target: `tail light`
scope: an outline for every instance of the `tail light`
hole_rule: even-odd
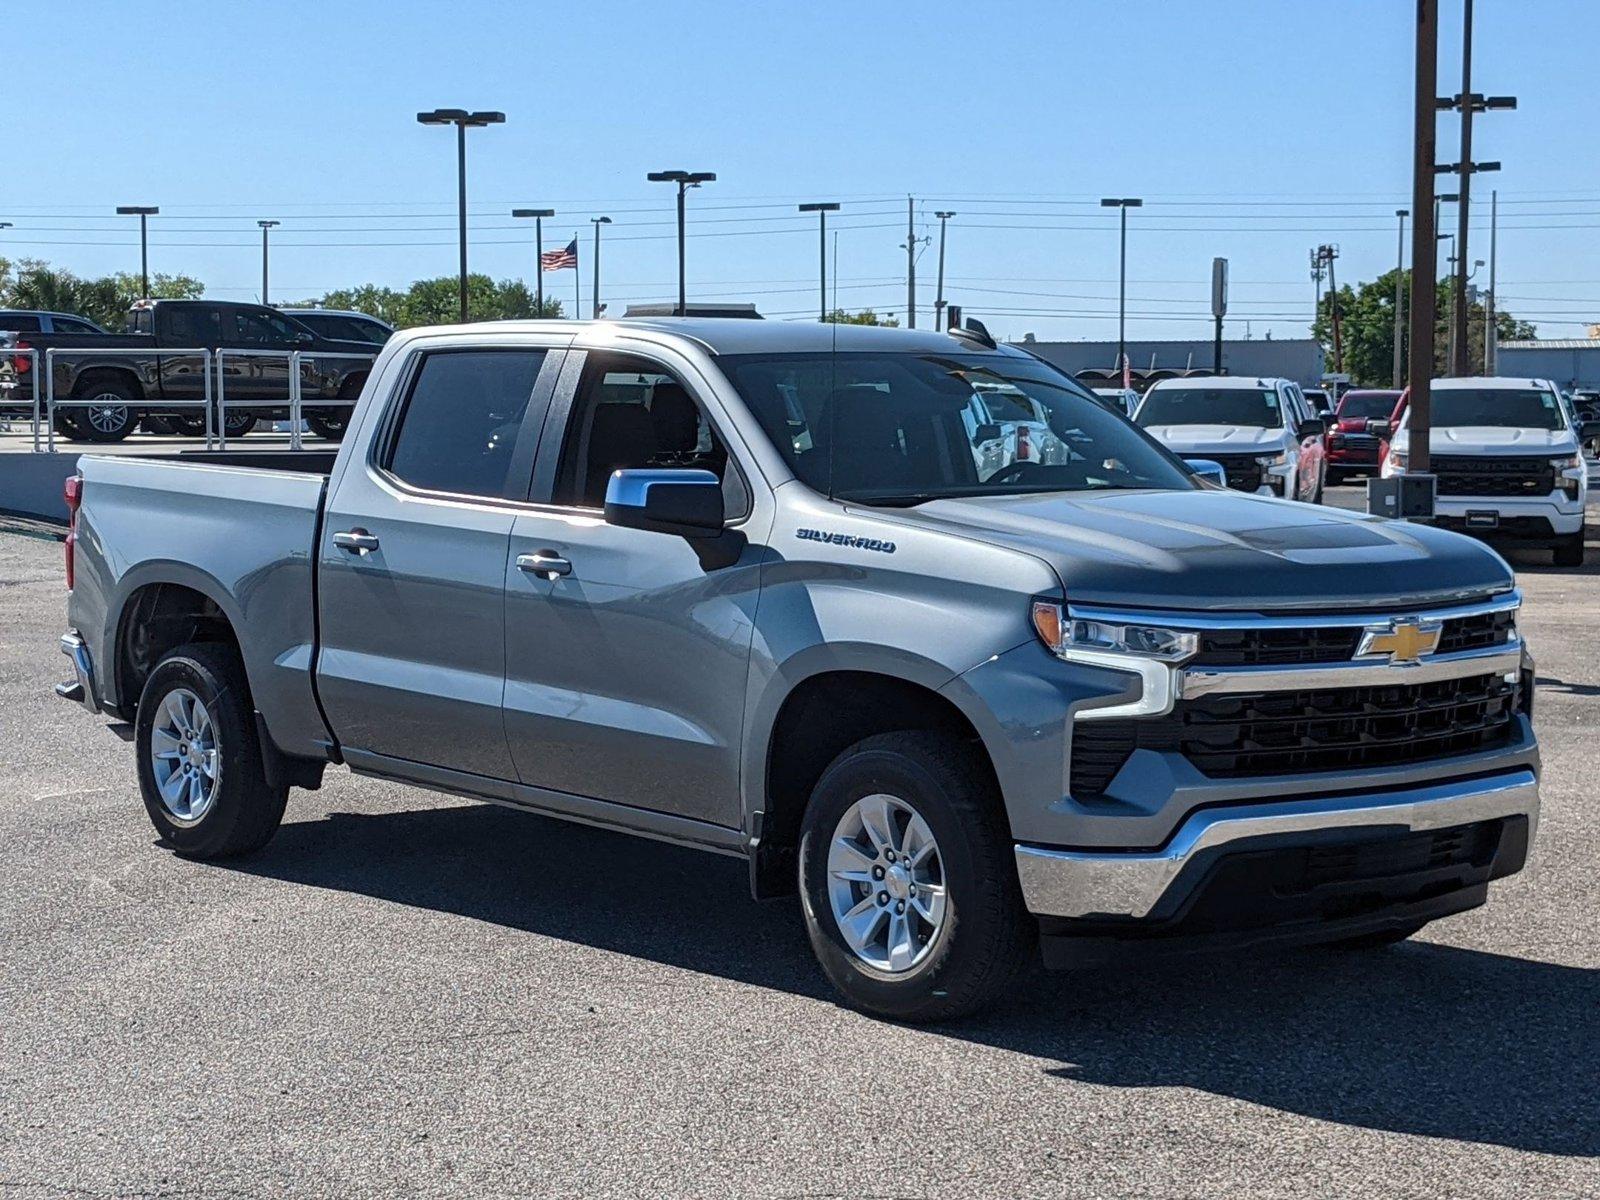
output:
[[[83,480],[80,474],[66,477],[63,490],[63,498],[69,513],[69,526],[64,545],[66,584],[70,592],[75,586],[75,546],[77,538],[77,520],[82,497]]]
[[[20,354],[13,357],[13,367],[16,373],[20,375],[28,372],[32,366],[32,359],[30,355]],[[19,340],[14,343],[14,348],[18,350],[27,350],[31,348],[27,342]]]
[[[1026,426],[1017,426],[1016,459],[1020,461],[1031,460],[1032,456],[1031,437],[1029,431]]]

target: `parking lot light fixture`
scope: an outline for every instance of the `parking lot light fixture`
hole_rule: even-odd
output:
[[[535,223],[535,244],[536,316],[543,317],[543,298],[542,276],[543,272],[542,229],[542,218],[555,216],[555,210],[551,208],[516,208],[511,211],[511,217],[521,219],[533,219]]]
[[[426,125],[454,125],[457,130],[459,255],[459,318],[464,324],[468,319],[467,212],[465,130],[470,127],[476,128],[505,122],[505,114],[497,111],[474,111],[441,108],[427,112],[417,112],[417,122]]]
[[[1128,208],[1142,207],[1142,198],[1123,197],[1119,198],[1102,198],[1100,206],[1120,209],[1119,287],[1118,354],[1116,366],[1118,371],[1122,371],[1126,352],[1125,348],[1127,213]]]
[[[147,240],[147,217],[160,213],[159,206],[126,205],[116,207],[117,215],[138,215],[140,223],[141,266],[141,298],[149,299],[149,282]]]
[[[945,328],[944,314],[946,305],[944,293],[945,261],[947,221],[957,215],[954,211],[944,210],[935,212],[935,217],[940,221],[935,311],[935,331]]]
[[[827,321],[827,274],[826,251],[826,216],[828,212],[839,211],[840,206],[839,202],[811,202],[798,205],[800,213],[817,212],[819,220],[819,321],[823,322]]]
[[[264,306],[270,304],[269,295],[269,252],[268,241],[270,229],[278,226],[282,223],[277,220],[258,220],[257,223],[262,232],[262,279],[261,302]]]
[[[594,227],[593,274],[591,305],[592,319],[599,319],[602,307],[600,299],[600,267],[601,225],[613,223],[609,215],[589,219]]]
[[[692,172],[681,170],[667,170],[647,173],[647,180],[653,182],[669,182],[677,184],[677,202],[678,294],[677,315],[686,316],[685,239],[685,195],[688,188],[717,180],[716,174],[711,172]]]

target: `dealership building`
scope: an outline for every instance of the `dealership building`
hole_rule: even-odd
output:
[[[1496,347],[1496,374],[1509,377],[1548,379],[1563,389],[1600,389],[1600,337],[1585,338],[1516,340],[1501,342]]]

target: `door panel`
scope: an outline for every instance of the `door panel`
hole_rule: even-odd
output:
[[[727,825],[739,825],[738,769],[747,669],[759,582],[759,554],[735,531],[722,536],[740,543],[735,561],[708,568],[686,538],[609,526],[596,516],[524,512],[515,519],[506,560],[506,654],[505,726],[520,779],[525,783]],[[571,574],[550,580],[519,569],[517,558],[548,550],[571,563]]]
[[[515,513],[506,496],[524,494],[561,355],[527,347],[419,353],[400,392],[408,397],[404,412],[386,419],[394,432],[380,435],[376,461],[352,463],[339,478],[324,519],[319,562],[320,656],[318,670],[319,695],[335,734],[342,746],[505,780],[516,779],[503,726],[505,572],[507,548]],[[378,539],[375,548],[358,549],[347,535],[354,532]]]
[[[737,518],[751,509],[749,492],[710,416],[702,379],[678,365],[623,354],[569,355],[538,456],[532,497],[539,506],[517,515],[506,556],[506,732],[520,779],[527,784],[730,826],[740,825],[739,750],[763,537],[746,538],[759,522],[770,526],[770,511],[706,540],[607,526],[597,506],[611,469],[630,466],[697,467],[721,474],[729,513]],[[567,574],[548,577],[519,569],[518,558],[543,553],[571,564]]]

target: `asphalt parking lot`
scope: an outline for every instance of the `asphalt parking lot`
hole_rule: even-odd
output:
[[[60,548],[46,531],[0,520],[0,1190],[12,1195],[611,1196],[1590,1196],[1600,1193],[1600,821],[1593,745],[1600,718],[1600,544],[1582,571],[1553,570],[1545,552],[1513,556],[1528,599],[1522,625],[1540,663],[1536,719],[1545,750],[1544,814],[1531,870],[1497,886],[1488,907],[1438,923],[1402,947],[1357,954],[1306,951],[1127,973],[1031,977],[1014,1003],[979,1020],[943,1028],[897,1028],[839,1008],[815,969],[793,904],[752,904],[740,863],[331,771],[321,792],[294,792],[283,829],[261,855],[228,865],[186,863],[156,845],[134,782],[130,747],[100,720],[53,697],[64,608]],[[1357,486],[1329,498],[1356,507]]]

